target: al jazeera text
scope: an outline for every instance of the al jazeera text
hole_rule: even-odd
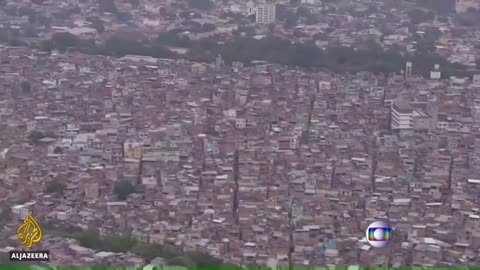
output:
[[[10,261],[48,261],[50,260],[50,256],[49,251],[10,251]]]

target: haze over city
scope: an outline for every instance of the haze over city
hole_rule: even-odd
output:
[[[347,267],[351,270],[363,267],[463,267],[480,265],[480,0],[255,0],[0,0],[0,237],[0,266],[93,266],[186,269],[200,267],[216,268],[269,267]]]

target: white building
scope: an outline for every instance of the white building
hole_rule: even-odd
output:
[[[238,118],[237,117],[235,125],[237,127],[235,128],[242,129],[246,128],[247,122],[245,118]]]
[[[331,83],[327,81],[319,81],[318,85],[318,89],[321,90],[330,90],[331,88]]]
[[[85,197],[88,199],[94,200],[98,198],[99,196],[99,184],[97,183],[86,183],[85,186]]]
[[[150,188],[154,188],[157,184],[157,180],[155,176],[151,175],[147,176],[143,176],[141,180],[142,184]]]
[[[254,2],[250,0],[247,4],[246,7],[246,15],[249,16],[255,14],[255,4]]]
[[[441,78],[441,74],[440,67],[437,63],[436,65],[435,63],[434,68],[430,73],[430,78],[433,79],[439,79]]]
[[[73,208],[69,206],[63,205],[59,205],[61,206],[57,207],[55,212],[54,213],[56,214],[56,218],[63,221],[68,220],[71,216],[73,212]]]
[[[414,113],[413,109],[409,104],[404,101],[396,100],[398,101],[393,102],[391,108],[391,129],[396,130],[401,130],[412,129],[413,127],[413,117]]]
[[[474,75],[473,76],[473,83],[472,81],[473,86],[480,87],[480,74],[476,74]]]
[[[458,13],[463,13],[467,11],[469,10],[467,9],[476,9],[476,10],[480,9],[480,0],[456,0],[455,3],[455,11]]]
[[[127,139],[124,143],[124,156],[125,158],[134,159],[138,160],[141,159],[143,152],[143,144],[140,140],[134,139]]]
[[[73,139],[71,144],[73,149],[82,151],[86,149],[87,148],[89,139],[91,139],[95,137],[95,133],[83,133],[76,135]]]
[[[28,211],[30,210],[23,205],[15,205],[17,206],[13,206],[11,210],[12,210],[12,213],[20,219],[25,219],[28,215]]]
[[[256,8],[256,22],[262,24],[270,24],[274,22],[275,22],[276,14],[276,8],[275,4],[265,3],[261,3],[263,4],[259,4]]]
[[[18,218],[22,220],[26,219],[30,210],[31,209],[33,204],[35,204],[35,202],[29,202],[22,205],[16,205],[11,208],[12,213]]]

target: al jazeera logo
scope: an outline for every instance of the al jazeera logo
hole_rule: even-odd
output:
[[[22,225],[18,227],[17,233],[20,243],[26,247],[26,248],[31,249],[33,245],[39,242],[42,238],[42,232],[40,227],[38,223],[29,212]],[[10,261],[49,261],[49,251],[41,251],[24,250],[20,251],[10,251]]]

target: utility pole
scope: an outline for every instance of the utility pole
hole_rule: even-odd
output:
[[[238,196],[239,186],[239,152],[237,148],[234,153],[233,175],[234,185],[235,183],[234,189],[232,206],[232,210],[235,223],[235,224],[239,224],[238,210],[239,202]]]
[[[293,218],[293,210],[295,206],[296,199],[297,198],[293,197],[289,205],[288,213],[289,225],[289,248],[288,252],[289,270],[293,269],[293,265],[292,252],[293,254],[295,248],[293,236],[293,232],[295,228],[295,226]]]
[[[308,117],[305,129],[303,133],[303,142],[307,144],[308,144],[309,140],[309,135],[311,124],[312,116],[314,109],[315,99],[315,95],[312,95],[310,101],[308,116]]]
[[[453,191],[452,190],[452,180],[454,168],[454,156],[452,155],[451,154],[450,159],[448,173],[448,180],[447,184],[449,192]]]

